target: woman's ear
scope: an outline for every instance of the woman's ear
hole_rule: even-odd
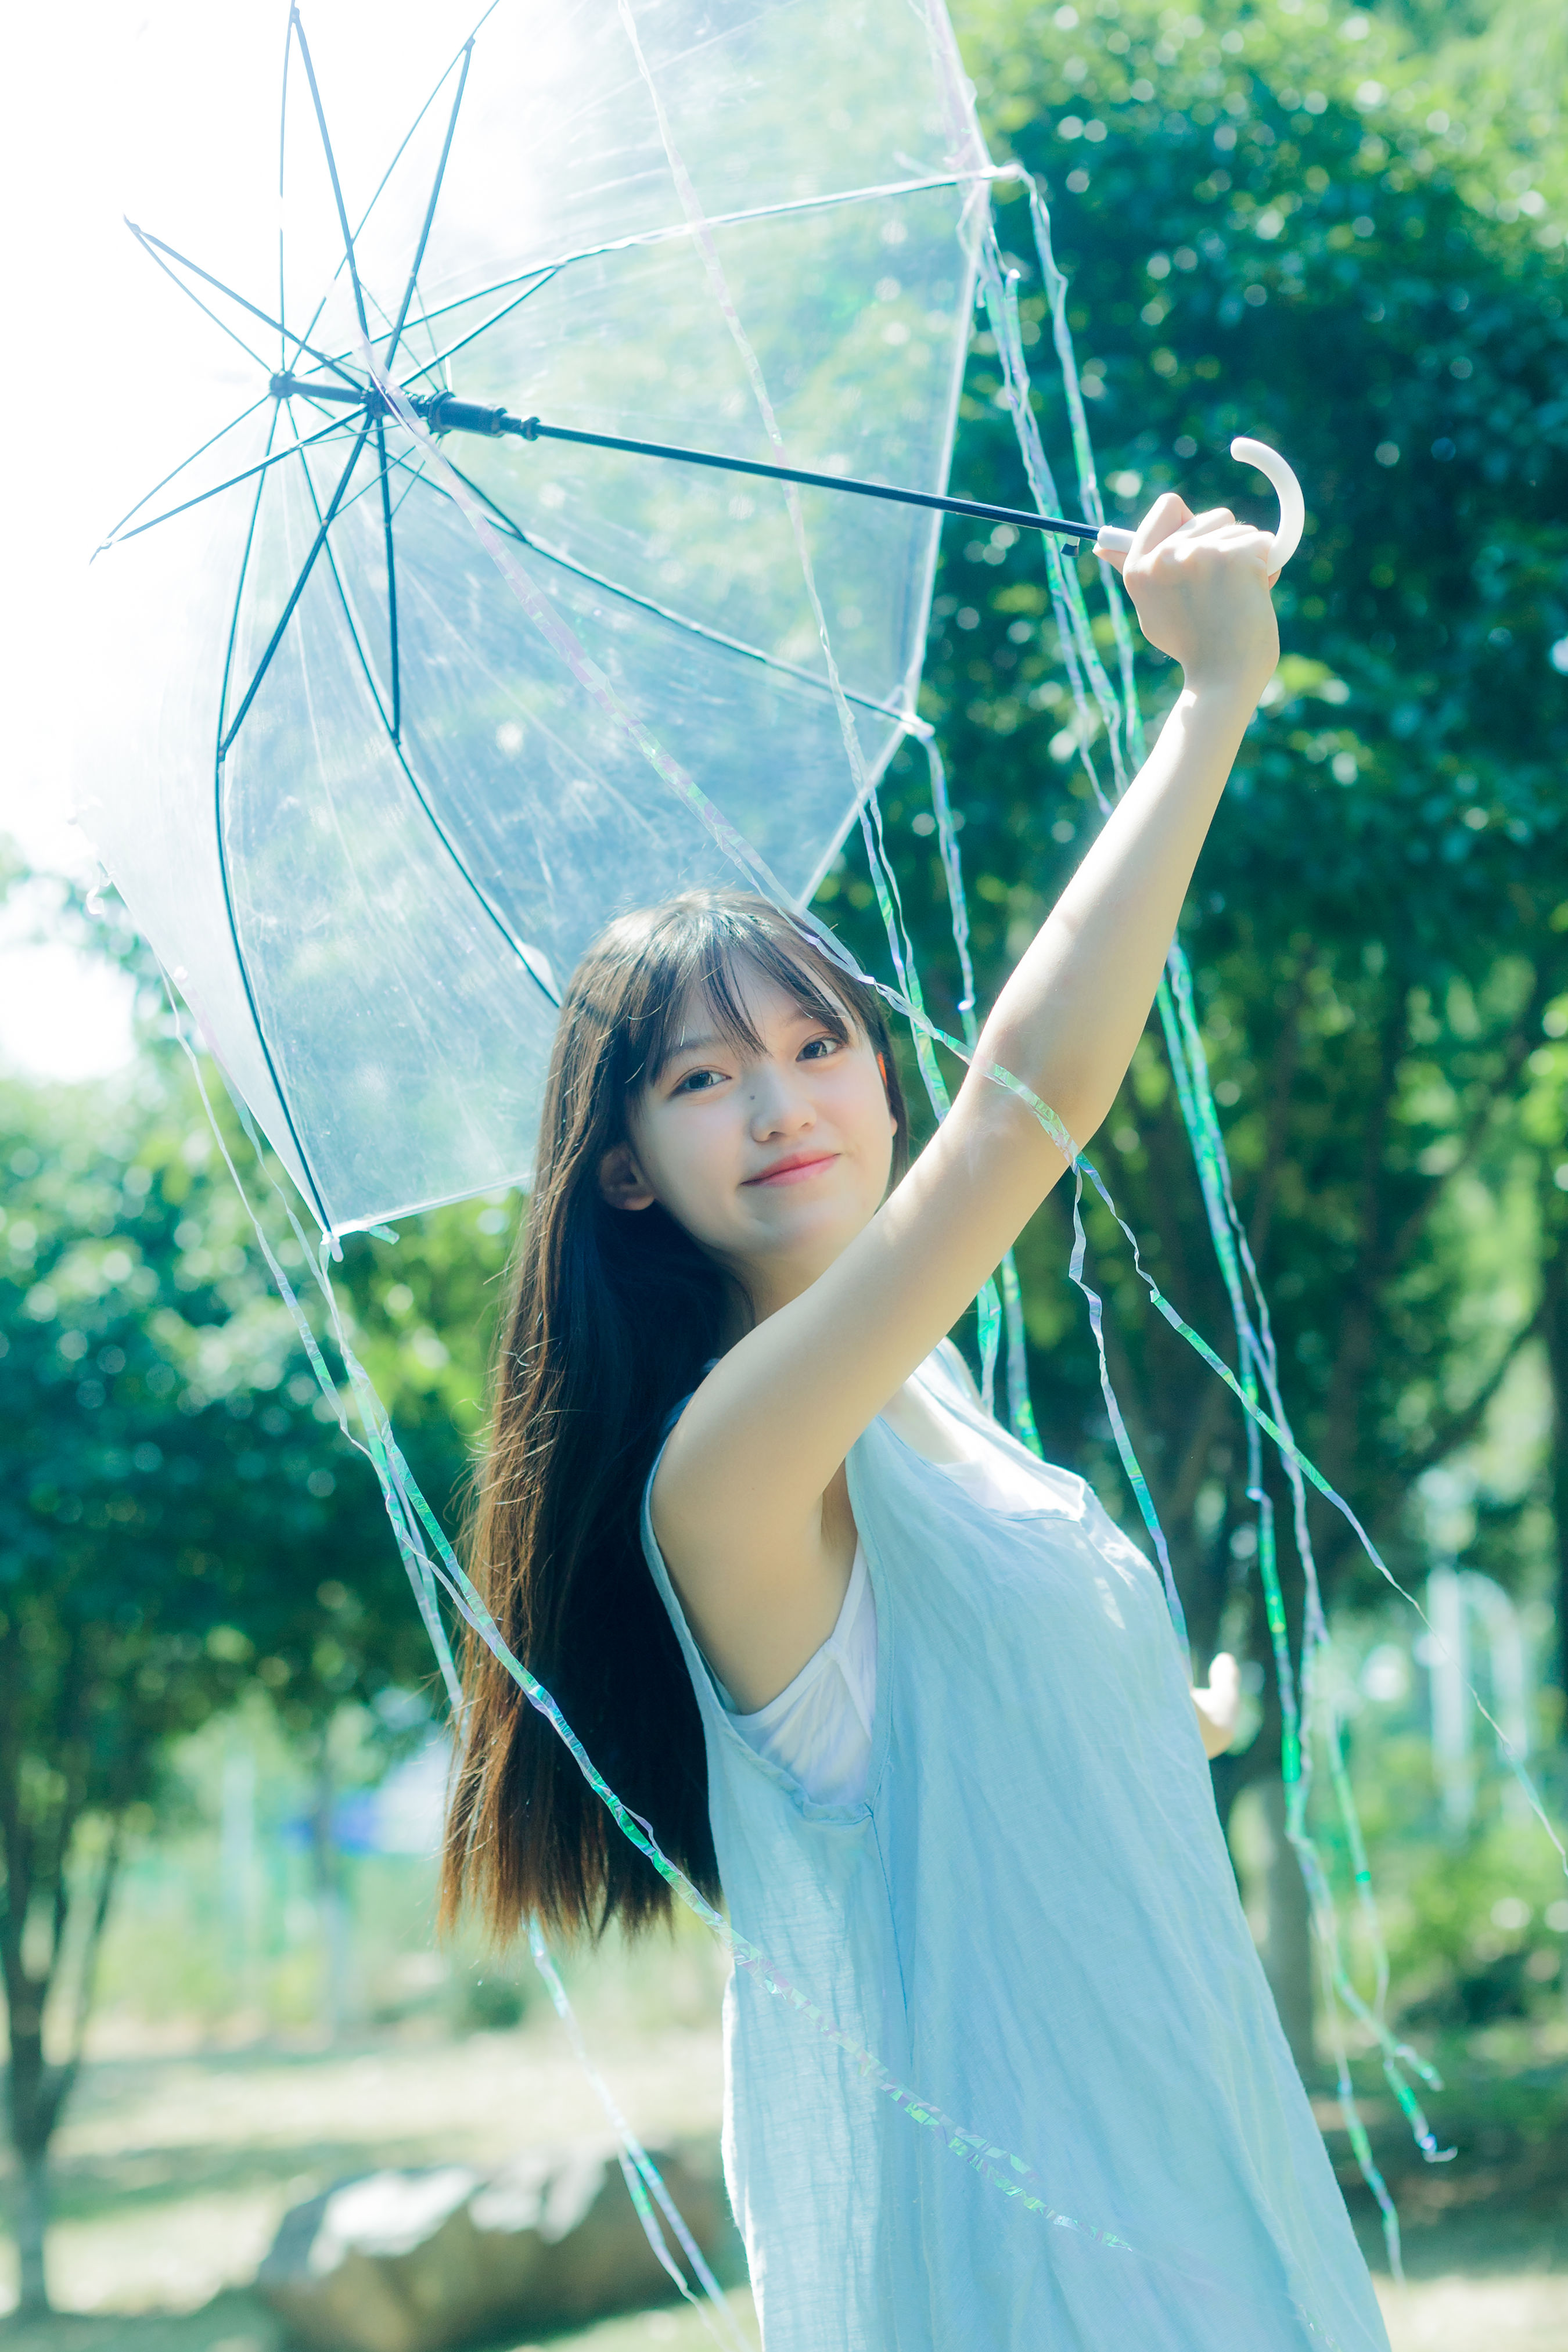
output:
[[[654,1203],[657,1194],[647,1185],[629,1143],[623,1140],[606,1152],[600,1162],[598,1181],[601,1197],[612,1207],[626,1211],[641,1211]]]
[[[886,1094],[888,1090],[888,1074],[885,1055],[879,1051],[876,1056],[877,1064],[882,1081]],[[891,1112],[890,1097],[889,1103],[889,1132],[896,1138],[898,1131],[898,1121]]]

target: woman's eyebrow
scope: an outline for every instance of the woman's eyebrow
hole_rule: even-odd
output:
[[[727,1034],[710,1032],[679,1037],[666,1047],[660,1062],[661,1071],[679,1058],[691,1053],[704,1053],[715,1050],[737,1051],[739,1040]],[[824,1013],[798,1002],[795,1018],[798,1025],[841,1027],[847,1032],[848,1017],[836,1008]]]

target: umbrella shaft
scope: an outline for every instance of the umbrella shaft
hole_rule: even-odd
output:
[[[405,394],[407,404],[432,431],[459,430],[491,436],[521,431],[521,424],[503,408],[461,400],[445,392],[426,394]],[[271,377],[268,386],[274,399],[300,397],[315,402],[354,408],[395,419],[395,412],[377,389],[334,383],[315,378],[303,381],[287,373]]]
[[[673,461],[838,491],[1060,535],[1092,543],[1099,526],[998,505],[952,498],[867,481],[854,477],[813,472],[683,447],[545,425],[535,417],[521,421],[510,420],[500,430],[519,433],[526,439],[546,438],[654,457]]]
[[[1037,512],[880,484],[842,475],[816,472],[686,447],[546,425],[536,416],[520,420],[502,407],[465,401],[444,392],[409,397],[409,404],[432,432],[462,431],[489,436],[513,436],[531,441],[545,438],[841,492],[1055,534],[1089,544],[1097,537],[1097,526]],[[281,374],[272,377],[270,389],[277,399],[298,395],[346,406],[387,408],[378,393]]]

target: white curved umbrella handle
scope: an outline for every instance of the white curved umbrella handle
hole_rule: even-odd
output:
[[[1268,446],[1250,437],[1238,436],[1230,443],[1231,457],[1263,473],[1273,486],[1279,502],[1279,523],[1273,541],[1273,569],[1280,571],[1298,549],[1304,527],[1305,515],[1303,496],[1298,478],[1285,458]],[[1134,532],[1124,528],[1102,527],[1095,543],[1097,551],[1128,552],[1133,543]]]

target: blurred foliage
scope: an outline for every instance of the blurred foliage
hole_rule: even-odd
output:
[[[376,1489],[335,1428],[315,1414],[316,1384],[246,1239],[242,1212],[191,1101],[153,1066],[112,1103],[101,1093],[0,1088],[0,1160],[6,1171],[0,1251],[0,1944],[11,2049],[6,2081],[12,2134],[24,2171],[38,2168],[75,2070],[127,1814],[153,1792],[165,1744],[232,1700],[254,1674],[300,1725],[325,1719],[343,1698],[421,1672],[405,1595],[394,1592]],[[56,2060],[45,2057],[50,1994],[56,2000]],[[62,1971],[74,1939],[74,1983],[67,2014]]]
[[[1279,592],[1285,658],[1247,740],[1183,921],[1242,1206],[1274,1305],[1289,1400],[1304,1441],[1408,1577],[1426,1564],[1412,1489],[1437,1464],[1467,1465],[1479,1564],[1515,1590],[1552,1578],[1568,1623],[1568,858],[1561,787],[1568,738],[1568,344],[1563,268],[1564,21],[1553,0],[1396,0],[1371,13],[1223,0],[1203,17],[1132,0],[1048,8],[968,0],[956,22],[995,152],[1025,163],[1047,190],[1110,516],[1132,521],[1162,488],[1264,516],[1262,489],[1225,455],[1237,430],[1284,447],[1307,484],[1310,533]],[[33,2141],[69,2076],[42,2068],[41,2010],[61,1968],[74,1868],[90,1916],[117,1851],[113,1824],[142,1822],[168,1747],[258,1684],[314,1769],[327,1820],[333,1717],[430,1677],[429,1658],[369,1467],[336,1426],[209,1136],[144,956],[124,930],[98,935],[142,981],[149,1054],[128,1085],[86,1091],[0,1088],[0,1798],[6,1903],[0,1928],[14,2041],[33,2034]],[[983,993],[993,992],[1090,836],[1104,746],[1068,698],[1036,542],[946,534],[923,698],[954,778]],[[416,1474],[450,1528],[459,1521],[515,1203],[498,1195],[348,1243],[332,1279]],[[1169,1530],[1197,1645],[1263,1649],[1235,1410],[1146,1307],[1108,1220],[1089,1215],[1119,1392]],[[1508,1823],[1486,1826],[1460,1857],[1431,1845],[1429,1768],[1415,1735],[1376,1746],[1388,1782],[1357,1772],[1381,1848],[1406,1855],[1391,1882],[1395,1952],[1436,2017],[1468,2011],[1558,1948]],[[1217,1342],[1227,1320],[1161,1047],[1149,1038],[1095,1150],[1163,1288]],[[1047,1449],[1120,1488],[1057,1199],[1022,1243],[1036,1402]],[[884,793],[903,890],[938,1014],[952,1023],[957,982],[920,761],[896,762]],[[1012,504],[1027,498],[992,347],[979,337],[962,400],[955,488]],[[1017,270],[1042,430],[1069,504],[1074,477],[1045,302],[1016,188],[1000,185],[999,230]],[[226,1105],[223,1130],[302,1297],[311,1276]],[[1360,1605],[1373,1580],[1338,1521],[1313,1506],[1331,1597]],[[824,892],[829,912],[872,954],[870,892],[849,859]],[[1566,1442],[1500,1444],[1498,1400]],[[1279,1753],[1268,1717],[1220,1796]],[[1148,658],[1141,683],[1154,719],[1173,691],[1169,666]],[[1508,1902],[1531,1909],[1527,1930],[1495,1926]]]
[[[1568,737],[1568,351],[1561,228],[1538,184],[1561,104],[1513,83],[1479,131],[1457,112],[1482,50],[1436,54],[1407,21],[1288,6],[1026,8],[1011,0],[972,0],[957,25],[992,140],[1047,188],[1110,519],[1132,521],[1162,489],[1272,517],[1226,447],[1239,430],[1285,448],[1307,486],[1309,534],[1278,592],[1284,653],[1201,866],[1182,924],[1245,1218],[1269,1291],[1297,1433],[1406,1577],[1422,1573],[1426,1537],[1409,1499],[1424,1471],[1485,1454],[1494,1402],[1518,1376],[1539,1380],[1562,1248],[1559,1103],[1542,1099],[1568,1024],[1568,849],[1561,783]],[[1087,761],[1107,775],[1104,741],[1068,698],[1037,545],[1002,528],[945,541],[922,707],[937,725],[959,805],[983,996],[994,990],[1097,826]],[[1236,1410],[1147,1306],[1110,1221],[1089,1212],[1119,1393],[1171,1538],[1196,1645],[1263,1646]],[[1192,1322],[1222,1345],[1229,1324],[1162,1048],[1151,1034],[1094,1150],[1159,1282]],[[1066,1202],[1053,1199],[1022,1244],[1036,1405],[1047,1447],[1119,1484],[1080,1307],[1065,1284]],[[905,898],[942,1016],[957,985],[920,761],[907,760],[887,786]],[[988,337],[980,336],[963,392],[953,483],[967,495],[1024,504],[1027,494]],[[1513,1585],[1568,1559],[1535,1448],[1518,1488],[1479,1494],[1489,1570]],[[1001,186],[998,233],[1017,271],[1041,426],[1067,502],[1076,478],[1025,205]],[[1312,1528],[1331,1597],[1363,1598],[1373,1576],[1341,1520],[1314,1500]],[[872,953],[868,891],[849,860],[831,882],[833,906]],[[1220,1772],[1221,1794],[1279,1751],[1274,1725]],[[1157,718],[1175,683],[1157,656],[1140,664],[1145,709]],[[1542,11],[1530,39],[1559,41],[1557,20]]]
[[[142,1003],[148,1049],[126,1082],[89,1089],[0,1086],[0,1928],[10,2048],[6,2082],[12,2134],[24,2176],[37,2171],[79,2062],[100,1944],[125,1846],[150,1822],[170,1744],[257,1687],[313,1765],[317,1874],[326,1900],[338,1865],[330,1826],[336,1785],[334,1730],[345,1708],[428,1686],[434,1666],[369,1465],[339,1424],[348,1399],[324,1396],[214,1139],[199,1095],[150,987]],[[432,1218],[402,1280],[384,1273],[385,1245],[359,1243],[343,1272],[344,1305],[363,1310],[365,1351],[404,1427],[409,1456],[437,1507],[457,1509],[467,1465],[462,1433],[479,1414],[486,1280],[504,1256],[485,1209]],[[277,1253],[306,1296],[311,1287],[300,1244],[279,1226]],[[224,1103],[226,1142],[243,1163],[250,1150]],[[379,1717],[384,1755],[396,1745],[397,1706]],[[110,938],[137,971],[133,944]]]
[[[1413,1621],[1386,1610],[1364,1617],[1342,1616],[1337,1626],[1333,1666],[1347,1758],[1364,1833],[1375,1859],[1377,1909],[1390,1960],[1394,2008],[1405,2029],[1449,2036],[1503,2023],[1532,2028],[1558,2058],[1568,2055],[1568,1884],[1562,1864],[1499,1753],[1493,1734],[1478,1714],[1470,1717],[1473,1812],[1462,1830],[1445,1820],[1434,1769],[1426,1637],[1411,1644]],[[1349,1875],[1342,1825],[1324,1806],[1317,1832],[1337,1875]],[[1370,1982],[1373,1964],[1363,1916],[1346,1916],[1345,1928],[1363,1979]],[[1483,1697],[1496,1710],[1508,1703],[1491,1680],[1484,1643],[1478,1643],[1470,1664]],[[1529,1643],[1547,1612],[1539,1603],[1526,1608],[1521,1630]],[[1561,1778],[1552,1793],[1560,1812]]]

